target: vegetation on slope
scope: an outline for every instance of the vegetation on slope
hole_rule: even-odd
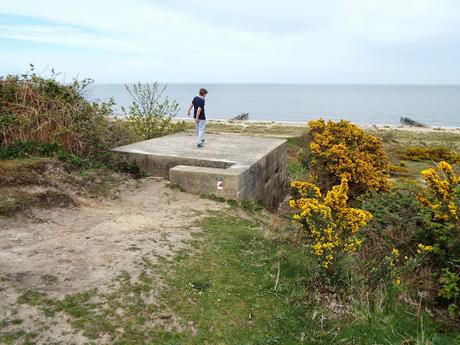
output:
[[[136,177],[140,176],[139,169],[111,151],[111,148],[138,140],[153,138],[183,129],[181,123],[173,123],[172,119],[177,113],[177,103],[164,98],[158,84],[139,84],[129,92],[133,97],[133,102],[127,114],[128,120],[114,119],[112,109],[114,102],[90,102],[85,95],[92,80],[86,79],[81,80],[75,79],[70,83],[61,83],[54,71],[48,78],[35,74],[33,66],[27,74],[0,76],[0,216],[10,216],[33,205],[44,207],[74,205],[76,202],[72,195],[72,190],[80,188],[92,195],[103,195],[129,175]]]
[[[457,162],[460,136],[452,133],[429,133],[417,134],[391,130],[365,132],[346,121],[338,122],[313,121],[308,129],[267,127],[269,134],[297,134],[288,139],[290,179],[294,181],[291,205],[283,205],[275,216],[247,202],[224,212],[210,216],[201,224],[203,231],[191,244],[194,250],[182,251],[173,262],[165,259],[159,266],[138,257],[142,272],[137,278],[121,271],[108,292],[87,291],[57,299],[35,289],[24,290],[16,303],[40,310],[52,323],[56,315],[66,315],[76,333],[80,332],[96,344],[102,337],[114,344],[318,344],[330,343],[357,344],[452,344],[460,342],[458,330],[460,294],[459,222],[460,192]],[[34,204],[49,207],[74,205],[75,201],[62,187],[93,191],[98,195],[123,179],[113,171],[136,171],[109,153],[109,148],[131,141],[181,130],[184,126],[171,121],[178,105],[168,101],[158,102],[158,86],[136,86],[138,98],[128,112],[128,122],[110,119],[112,102],[99,104],[88,102],[83,96],[89,81],[76,81],[69,85],[31,73],[20,76],[7,76],[0,80],[0,216],[12,215]],[[12,314],[0,321],[0,340],[4,343],[33,343],[37,336],[22,329],[23,322]],[[216,123],[214,130],[259,134],[264,126],[224,126]],[[160,279],[166,283],[159,300],[151,299]],[[43,187],[39,193],[29,193],[31,185]]]

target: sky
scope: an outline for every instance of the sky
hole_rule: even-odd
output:
[[[172,83],[277,83],[460,84],[460,0],[300,0],[266,1],[238,0],[227,1],[197,0],[80,0],[76,1],[26,0],[0,0],[0,75],[25,72],[32,62],[38,71],[45,74],[52,69],[62,73],[64,80],[75,76],[92,78],[97,82],[113,82],[156,81]]]

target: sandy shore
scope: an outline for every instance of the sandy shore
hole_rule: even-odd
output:
[[[211,126],[249,127],[264,127],[268,128],[281,127],[289,127],[298,129],[306,126],[307,121],[303,122],[275,121],[266,121],[252,120],[238,121],[215,119],[210,119],[207,123]],[[381,124],[377,125],[360,125],[361,128],[372,130],[395,130],[415,132],[419,133],[430,132],[443,132],[456,133],[460,134],[460,127],[448,127],[444,126],[430,127],[421,127],[398,125],[390,125]],[[194,123],[193,119],[187,118],[177,118],[177,121],[184,121],[189,124]]]

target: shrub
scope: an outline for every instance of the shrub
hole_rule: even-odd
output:
[[[310,165],[311,171],[311,177],[323,192],[329,190],[332,186],[340,183],[342,174],[349,173],[349,182],[350,196],[354,197],[369,190],[382,191],[388,190],[390,186],[388,179],[389,164],[380,139],[372,135],[366,133],[356,125],[344,120],[336,122],[319,119],[308,123],[310,129],[311,141],[310,145],[311,153]]]
[[[290,206],[298,211],[293,217],[294,221],[300,224],[305,232],[305,236],[314,254],[320,259],[322,267],[327,269],[333,261],[347,253],[355,252],[362,245],[362,238],[360,234],[360,229],[373,217],[368,211],[347,207],[348,195],[348,176],[343,174],[340,185],[334,186],[324,197],[318,187],[311,183],[295,181],[291,184],[294,194],[294,198],[290,202]]]
[[[433,148],[425,147],[412,147],[408,148],[402,153],[401,158],[406,160],[417,161],[427,160],[431,160],[436,162],[445,161],[449,163],[460,163],[460,155],[456,152],[446,147],[442,146],[432,147]]]
[[[112,101],[100,104],[88,102],[84,97],[85,88],[93,81],[88,79],[80,80],[75,79],[71,84],[63,84],[58,81],[55,74],[48,78],[42,77],[32,72],[21,75],[9,75],[5,77],[0,77],[0,126],[1,146],[5,148],[19,142],[46,144],[55,143],[67,151],[85,158],[96,157],[100,153],[108,149],[114,144],[112,131],[115,127],[119,127],[119,123],[111,121],[109,117],[112,113]],[[123,138],[129,137],[129,133],[123,131]]]
[[[446,162],[440,162],[437,167],[438,171],[433,168],[429,168],[420,172],[426,182],[426,186],[423,195],[419,195],[418,199],[421,204],[429,208],[432,212],[434,221],[441,221],[450,222],[454,224],[458,223],[459,219],[460,183],[460,177],[456,176],[450,164]]]
[[[396,286],[404,281],[415,298],[427,297],[430,302],[442,302],[438,306],[447,306],[452,315],[458,313],[460,284],[460,233],[459,229],[460,181],[448,163],[440,162],[437,169],[430,168],[421,172],[426,183],[422,188],[416,182],[397,185],[391,192],[371,192],[360,198],[363,209],[373,213],[373,218],[366,227],[364,245],[359,254],[362,264],[362,273],[366,278],[368,286],[372,289],[392,281]],[[416,295],[422,289],[422,294]]]
[[[360,198],[363,209],[372,213],[373,218],[367,225],[364,233],[365,237],[363,248],[360,252],[361,271],[369,289],[375,289],[390,282],[400,285],[403,274],[407,274],[412,281],[427,278],[425,277],[418,277],[414,270],[415,266],[421,265],[421,259],[416,254],[417,244],[416,233],[423,223],[424,216],[422,207],[416,199],[416,193],[420,190],[417,185],[406,183],[398,185],[389,192],[370,192]]]
[[[427,250],[432,253],[430,256],[430,264],[437,270],[438,276],[438,295],[442,298],[450,303],[450,310],[457,309],[460,301],[458,299],[458,291],[460,288],[460,176],[456,176],[451,166],[446,162],[440,162],[437,166],[437,170],[433,168],[426,169],[421,172],[426,184],[422,194],[418,195],[417,199],[424,207],[428,214],[423,232],[419,232],[419,237],[422,243],[418,246],[420,251]]]
[[[147,84],[138,83],[131,87],[125,86],[128,92],[132,96],[133,101],[127,112],[125,108],[122,108],[127,118],[129,126],[138,137],[145,140],[161,136],[183,130],[185,126],[183,121],[177,122],[173,122],[174,117],[176,117],[180,107],[176,101],[170,101],[167,97],[163,98],[163,94],[166,89],[165,85],[162,89],[157,81],[152,84],[146,83]]]
[[[422,222],[423,218],[421,214],[421,206],[417,200],[412,186],[408,185],[401,185],[388,192],[370,192],[360,198],[362,208],[373,214],[373,219],[368,223],[366,234],[366,245],[373,254],[381,248],[384,255],[390,250],[395,247],[400,248],[411,241],[413,235]]]

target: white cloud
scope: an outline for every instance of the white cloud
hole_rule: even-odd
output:
[[[318,0],[248,1],[217,2],[209,0],[193,0],[185,1],[171,0],[149,1],[138,0],[88,1],[69,2],[45,0],[39,1],[22,0],[5,2],[0,5],[0,15],[14,15],[41,19],[39,23],[0,24],[0,37],[56,45],[50,49],[58,51],[60,47],[82,48],[86,57],[93,56],[96,62],[102,57],[108,59],[105,68],[95,70],[94,78],[114,81],[118,78],[147,79],[154,77],[168,81],[220,81],[343,82],[420,82],[425,74],[432,80],[436,66],[444,52],[434,51],[430,54],[417,56],[416,50],[442,43],[450,53],[459,57],[460,51],[454,48],[454,42],[460,38],[460,2],[452,0],[384,0],[350,0],[322,1]],[[34,61],[53,65],[62,64],[70,71],[76,72],[78,56],[71,52],[64,63],[51,55],[50,61]],[[415,50],[410,58],[404,54],[399,53],[408,46]],[[422,64],[429,68],[416,74],[414,68]],[[460,81],[460,75],[452,75],[451,81]],[[94,70],[87,64],[81,72]],[[15,59],[5,63],[16,65]],[[450,66],[439,66],[446,69]]]
[[[0,37],[20,40],[55,44],[60,45],[115,50],[120,50],[129,48],[129,46],[124,42],[107,37],[102,37],[98,35],[83,32],[75,28],[63,26],[28,25],[22,25],[12,26],[0,25]]]

